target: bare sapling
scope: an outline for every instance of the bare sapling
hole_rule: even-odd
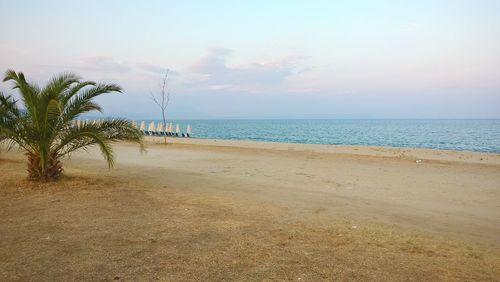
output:
[[[151,92],[151,94],[150,92],[151,98],[158,107],[160,107],[161,111],[162,118],[163,124],[162,132],[158,133],[164,136],[164,144],[167,144],[167,138],[165,130],[167,109],[170,99],[170,90],[168,87],[168,81],[170,69],[166,69],[165,73],[164,74],[160,83],[160,92],[156,95]]]

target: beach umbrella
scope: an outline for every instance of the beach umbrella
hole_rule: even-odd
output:
[[[172,123],[169,123],[168,126],[168,133],[172,134],[173,130],[173,126]]]
[[[191,126],[192,125],[188,124],[186,129],[186,133],[188,137],[191,135]]]
[[[166,123],[164,125],[164,132],[167,136],[168,134],[168,129],[169,125],[170,124]]]
[[[163,132],[163,123],[161,122],[159,122],[156,129],[156,132],[162,134]]]
[[[148,131],[151,136],[155,130],[155,124],[156,123],[152,122],[149,124]]]
[[[180,131],[180,128],[178,123],[176,126],[176,133],[177,135]]]
[[[143,133],[145,130],[145,123],[143,120],[140,125],[140,129]]]

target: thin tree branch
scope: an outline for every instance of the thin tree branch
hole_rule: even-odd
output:
[[[160,90],[159,97],[156,97],[151,91],[150,94],[151,98],[156,105],[160,107],[161,110],[163,125],[165,129],[166,123],[166,110],[168,106],[170,99],[170,91],[168,88],[168,79],[170,70],[166,69],[165,73],[160,83]],[[165,135],[164,142],[166,145],[166,137]]]

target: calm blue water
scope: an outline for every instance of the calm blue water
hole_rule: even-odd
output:
[[[200,138],[209,138],[266,141],[296,143],[324,144],[365,145],[407,147],[480,151],[500,153],[500,120],[357,120],[188,120],[172,121],[181,125],[182,132],[184,132],[187,124],[191,124],[193,137]]]

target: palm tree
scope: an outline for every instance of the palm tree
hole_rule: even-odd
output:
[[[41,88],[34,84],[27,81],[23,73],[9,70],[5,73],[4,81],[13,81],[14,85],[13,89],[18,89],[24,109],[20,108],[19,101],[12,96],[0,93],[0,143],[6,143],[9,149],[18,146],[27,156],[29,179],[46,181],[58,179],[63,171],[62,167],[61,158],[79,149],[85,150],[92,146],[98,146],[110,168],[114,163],[114,157],[111,143],[121,140],[136,141],[143,150],[142,136],[141,132],[132,126],[131,122],[124,119],[119,119],[85,122],[75,122],[82,114],[92,111],[102,111],[101,107],[92,100],[99,95],[114,92],[121,92],[121,88],[114,84],[97,83],[90,81],[83,81],[76,75],[69,73],[58,75],[52,78],[45,87]]]

